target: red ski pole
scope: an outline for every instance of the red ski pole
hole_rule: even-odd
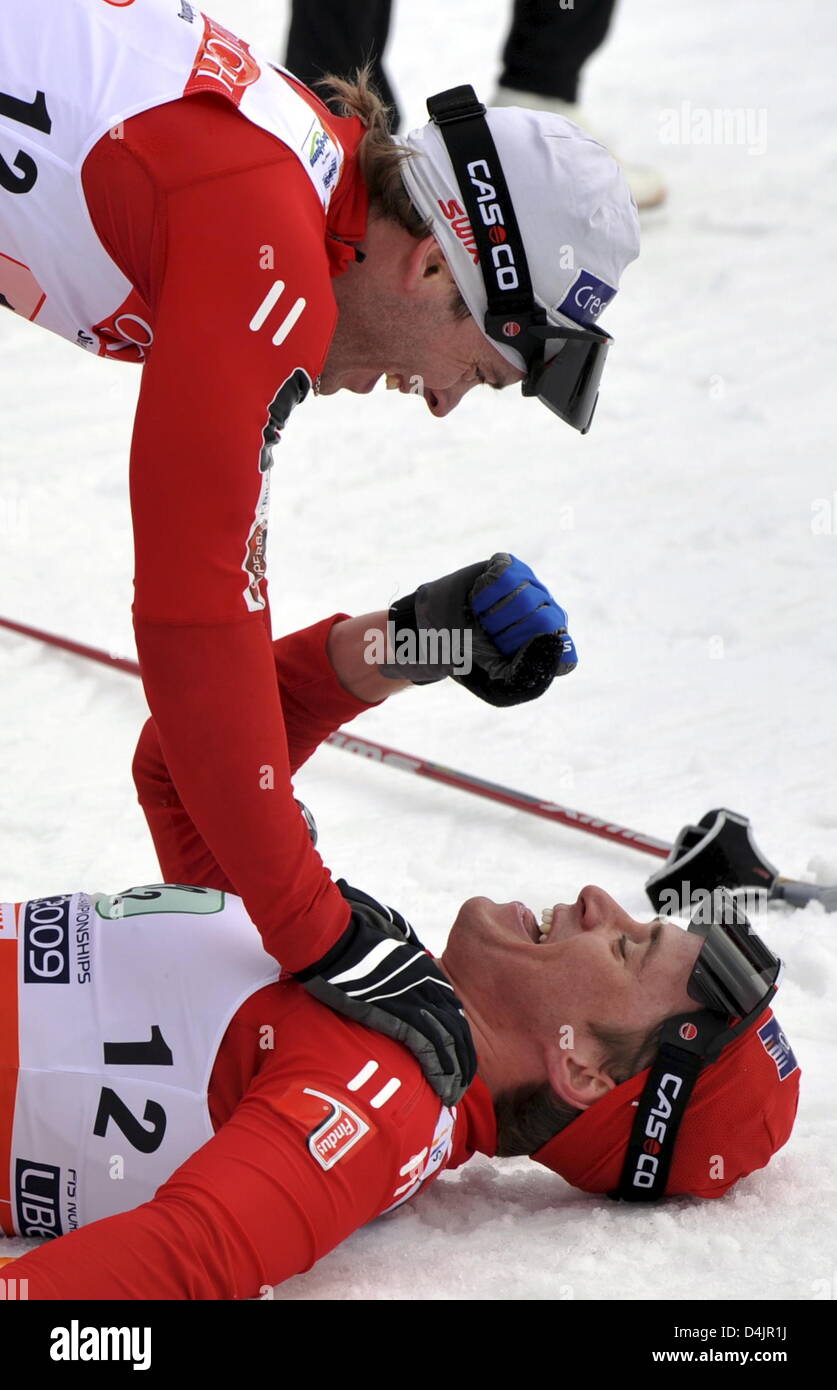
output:
[[[630,848],[665,859],[671,851],[672,845],[623,826],[553,802],[530,795],[423,758],[417,757],[355,735],[337,731],[328,737],[327,742],[344,750],[512,807],[518,810],[603,838],[620,843]]]
[[[374,741],[337,731],[325,739],[331,746],[433,780],[595,836],[617,842],[635,850],[665,859],[672,848],[670,844],[607,820],[476,777],[456,769],[405,753]],[[139,674],[138,662],[4,618],[0,618],[0,626],[84,658],[135,675]]]
[[[726,886],[754,884],[772,900],[782,900],[794,907],[800,907],[817,900],[828,912],[837,911],[837,886],[822,886],[792,880],[778,874],[753,843],[747,818],[726,810],[710,813],[698,827],[686,826],[677,837],[678,852],[667,876],[662,869],[654,874],[645,886],[656,906],[665,883],[674,881],[678,871],[697,868],[696,858],[703,826],[710,856],[710,874],[718,874],[720,865],[726,866]],[[674,845],[604,819],[524,793],[423,758],[419,758],[368,739],[337,731],[326,739],[331,746],[470,793],[664,860],[670,856]],[[1,617],[0,626],[70,653],[138,676],[138,662]]]

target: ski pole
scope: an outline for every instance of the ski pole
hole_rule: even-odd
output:
[[[497,802],[592,835],[614,841],[636,850],[665,859],[673,848],[671,844],[618,824],[502,785],[444,765],[411,755],[356,735],[337,731],[324,740],[335,747]]]
[[[754,843],[747,818],[726,810],[711,811],[697,826],[684,826],[672,844],[615,823],[392,748],[368,739],[336,731],[324,740],[335,748],[447,785],[671,862],[651,876],[645,887],[655,907],[661,907],[667,891],[674,892],[678,873],[690,871],[692,879],[680,882],[682,896],[688,897],[685,887],[748,886],[797,908],[818,900],[827,912],[837,911],[837,886],[814,885],[780,876]],[[0,627],[29,637],[80,657],[139,676],[138,662],[0,616]]]
[[[671,845],[620,825],[498,784],[443,765],[405,753],[374,741],[337,731],[324,740],[333,747],[490,799],[528,813],[607,839],[618,842],[636,850],[665,859],[671,851]],[[139,676],[138,662],[1,617],[0,626],[83,658]]]

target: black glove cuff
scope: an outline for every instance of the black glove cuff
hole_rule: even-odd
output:
[[[417,642],[419,632],[416,614],[416,604],[417,592],[413,593],[396,600],[389,609],[388,619],[393,625],[392,631],[396,642],[400,633],[407,631],[412,633]]]
[[[394,653],[398,653],[400,640],[408,638],[408,649],[421,658],[422,644],[416,612],[417,592],[395,600],[388,613],[388,640]],[[396,661],[378,666],[379,673],[388,679],[408,680],[415,684],[425,684],[434,683],[446,678],[452,673],[452,667],[422,662],[420,658],[417,662]]]

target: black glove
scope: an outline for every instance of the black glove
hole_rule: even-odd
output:
[[[415,1054],[429,1082],[446,1107],[456,1104],[475,1076],[476,1056],[469,1027],[460,1003],[449,983],[401,915],[340,880],[336,885],[353,908],[349,927],[331,950],[319,961],[294,975],[309,993],[332,1009],[403,1043]]]
[[[500,707],[529,701],[543,694],[555,677],[574,671],[578,660],[573,642],[567,631],[567,616],[532,570],[509,553],[497,553],[487,562],[478,563],[419,587],[416,592],[397,601],[389,611],[388,648],[395,660],[377,667],[383,676],[426,684],[449,676],[486,701]]]

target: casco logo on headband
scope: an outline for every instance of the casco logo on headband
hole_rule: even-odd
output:
[[[558,305],[557,311],[584,327],[595,322],[602,311],[615,295],[616,289],[582,268],[562,303]]]
[[[637,1187],[652,1187],[659,1164],[658,1155],[665,1137],[672,1111],[671,1101],[677,1097],[682,1084],[682,1077],[667,1072],[662,1078],[657,1089],[657,1104],[650,1112],[645,1127],[646,1140],[643,1145],[643,1151],[639,1154],[631,1185]],[[671,1094],[671,1100],[666,1093],[668,1089]]]
[[[480,159],[467,164],[467,170],[470,181],[476,193],[482,221],[489,230],[488,235],[493,244],[491,254],[497,285],[502,290],[512,290],[518,288],[519,280],[512,249],[507,243],[502,209],[498,201],[490,170],[486,160]]]

